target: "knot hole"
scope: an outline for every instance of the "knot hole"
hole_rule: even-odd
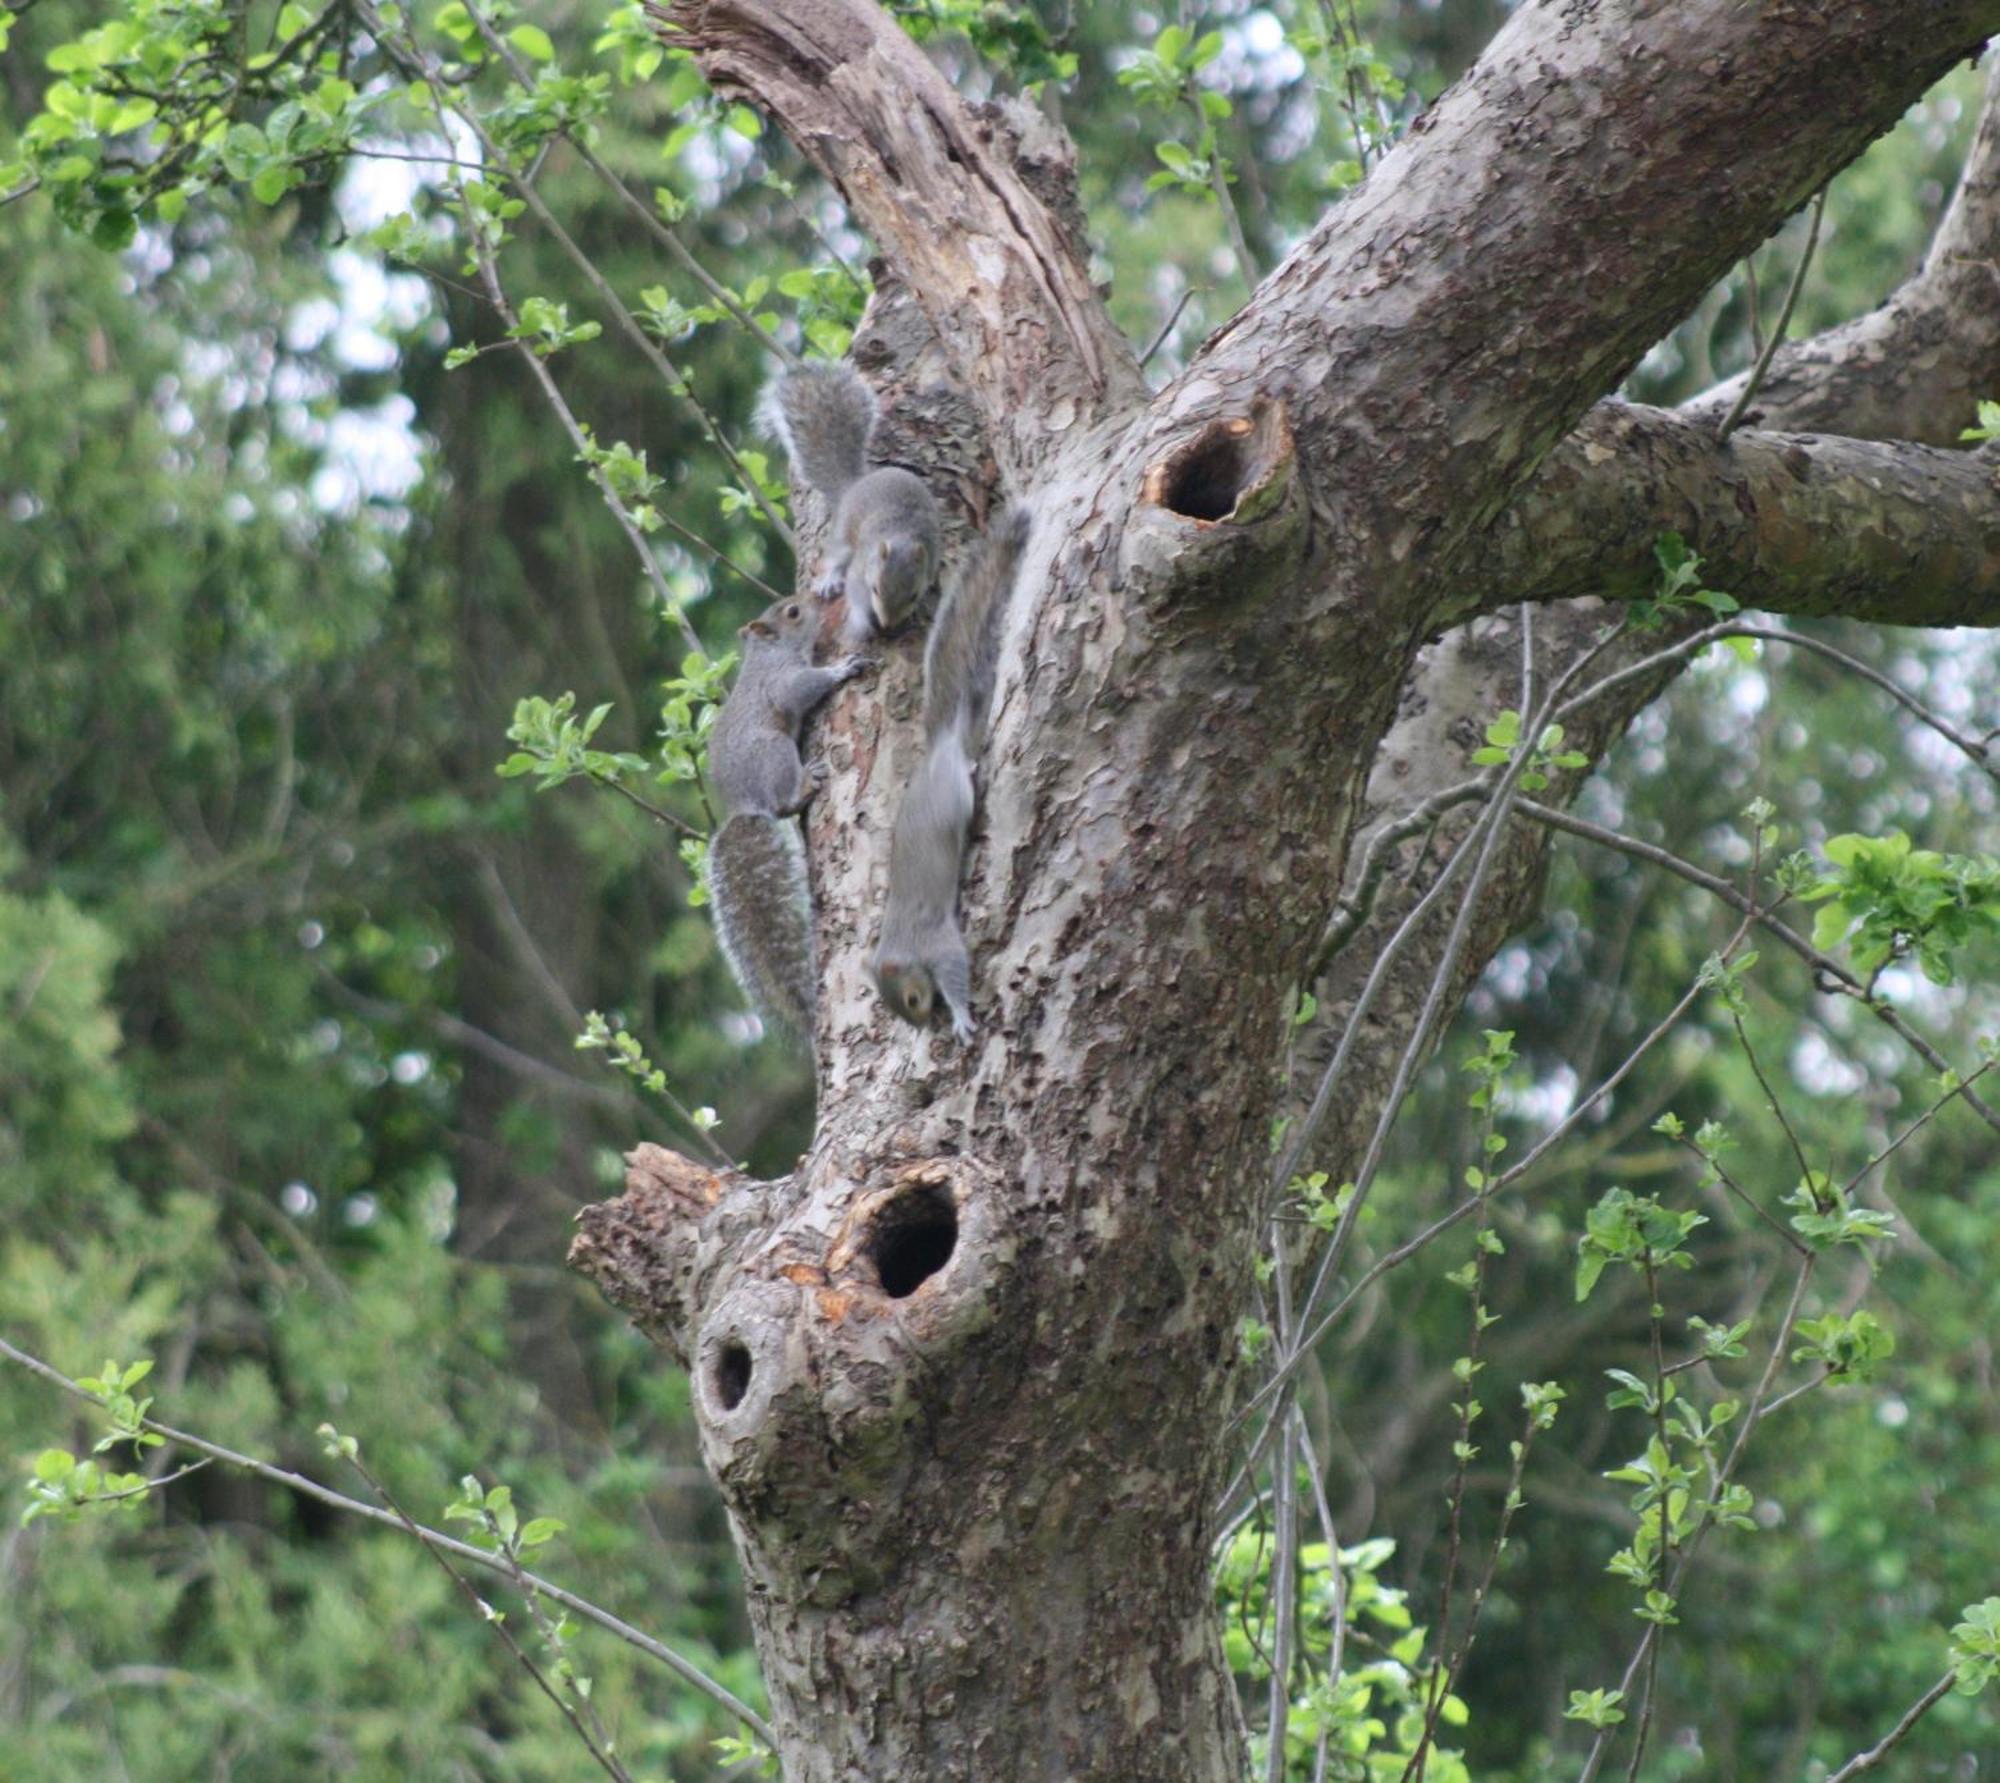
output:
[[[1293,446],[1283,402],[1260,398],[1247,413],[1213,421],[1151,468],[1145,479],[1143,497],[1172,512],[1202,522],[1255,519],[1266,504],[1260,500],[1282,476],[1291,459]]]
[[[1170,462],[1161,505],[1187,517],[1213,521],[1227,519],[1234,510],[1247,468],[1245,431],[1237,431],[1228,423],[1209,428]]]
[[[907,1298],[926,1280],[945,1267],[954,1252],[958,1232],[956,1208],[950,1192],[941,1186],[927,1185],[912,1188],[884,1205],[875,1216],[864,1248],[884,1293],[892,1298]]]
[[[723,1344],[717,1353],[712,1372],[712,1386],[716,1400],[725,1412],[734,1410],[744,1399],[752,1377],[753,1363],[748,1348],[739,1341],[732,1339]]]

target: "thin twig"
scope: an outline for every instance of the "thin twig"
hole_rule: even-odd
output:
[[[1555,715],[1559,722],[1621,684],[1645,676],[1674,661],[1696,654],[1711,643],[1734,637],[1758,639],[1798,648],[1831,660],[1888,695],[1923,724],[1948,741],[1991,778],[2000,781],[2000,765],[1993,761],[1988,739],[1974,739],[1965,734],[1886,675],[1822,639],[1775,626],[1725,620],[1607,676],[1575,695]]]
[[[1318,945],[1308,978],[1316,982],[1371,914],[1376,893],[1387,872],[1390,850],[1411,836],[1426,830],[1440,817],[1458,805],[1489,795],[1497,777],[1482,775],[1431,794],[1402,817],[1380,825],[1370,837],[1354,879],[1354,890],[1338,900]]]
[[[1280,1434],[1273,1464],[1273,1493],[1275,1553],[1269,1576],[1274,1615],[1271,1666],[1271,1693],[1267,1711],[1267,1750],[1266,1783],[1284,1783],[1287,1770],[1285,1748],[1290,1702],[1290,1679],[1296,1632],[1297,1489],[1292,1453],[1295,1430],[1290,1419]]]
[[[198,1472],[212,1464],[211,1458],[203,1457],[173,1472],[154,1479],[149,1479],[140,1485],[102,1494],[91,1501],[97,1504],[143,1496]]]
[[[1763,1070],[1746,1030],[1741,1016],[1731,1010],[1731,1021],[1737,1040],[1772,1113],[1785,1135],[1801,1172],[1801,1183],[1809,1189],[1813,1174],[1794,1126],[1785,1112],[1774,1087]]]
[[[512,168],[475,113],[464,111],[458,114],[474,130],[492,162],[508,171],[525,202],[610,311],[620,329],[670,391],[693,408],[711,442],[717,447],[767,520],[789,549],[797,550],[794,533],[741,460],[712,415],[694,394],[691,381],[668,361],[588,255],[576,243],[532,184],[525,183]],[[475,4],[467,10],[491,51],[506,61],[523,87],[532,92],[534,83],[514,52]]]
[[[1807,239],[1776,323],[1737,400],[1719,426],[1716,437],[1718,445],[1726,442],[1761,385],[1778,347],[1782,342],[1817,246],[1827,197],[1827,187],[1822,186],[1813,201]]]
[[[1851,1759],[1828,1779],[1826,1783],[1842,1783],[1875,1768],[1907,1737],[1917,1724],[1952,1688],[1956,1680],[1956,1671],[1948,1671],[1907,1711],[1887,1736],[1875,1746]]]
[[[1521,776],[1527,771],[1550,716],[1570,685],[1626,629],[1624,616],[1566,668],[1535,715],[1522,728],[1519,744],[1495,787],[1493,801],[1460,842],[1430,888],[1391,936],[1348,1016],[1342,1039],[1304,1118],[1290,1135],[1273,1176],[1273,1187],[1282,1191],[1317,1133],[1369,1007],[1385,980],[1390,965],[1468,858],[1473,860],[1470,880],[1435,967],[1415,1028],[1406,1042],[1342,1217],[1326,1248],[1301,1307],[1300,1322],[1310,1324],[1323,1304],[1338,1264],[1358,1220],[1410,1082],[1427,1047],[1464,945]],[[1264,1401],[1300,1366],[1308,1350],[1294,1345],[1239,1420]]]
[[[1842,1195],[1851,1195],[1863,1180],[1934,1119],[1950,1101],[1964,1093],[1967,1087],[2000,1065],[2000,1058],[1987,1060],[1928,1107],[1917,1117],[1892,1141],[1860,1166],[1843,1186]]]
[[[1329,1696],[1337,1686],[1343,1665],[1347,1631],[1347,1588],[1342,1566],[1337,1528],[1327,1500],[1323,1472],[1302,1412],[1294,1405],[1292,1414],[1296,1423],[1295,1443],[1307,1473],[1322,1537],[1329,1554],[1332,1598],[1330,1640],[1327,1670]]]
[[[1454,1467],[1448,1502],[1447,1543],[1443,1564],[1436,1624],[1437,1662],[1427,1684],[1424,1718],[1420,1738],[1402,1774],[1402,1783],[1422,1783],[1446,1692],[1449,1667],[1451,1615],[1463,1534],[1463,1516],[1472,1452],[1471,1435],[1478,1402],[1476,1390],[1485,1326],[1484,1290],[1490,1253],[1480,1241],[1490,1222],[1491,1196],[1481,1193],[1480,1216],[1474,1235],[1474,1283],[1471,1295],[1471,1325],[1453,1453]],[[1491,1095],[1484,1131],[1492,1130]]]
[[[1654,1368],[1653,1392],[1654,1440],[1660,1453],[1667,1453],[1667,1381],[1657,1263],[1649,1244],[1642,1255],[1648,1290],[1650,1350]],[[1659,1657],[1664,1644],[1664,1623],[1651,1622],[1655,1637],[1649,1650],[1633,1748],[1626,1775],[1626,1783],[1636,1783],[1651,1727],[1657,1695]],[[1663,1482],[1656,1482],[1658,1522],[1655,1562],[1655,1589],[1666,1596],[1668,1568],[1673,1556],[1669,1515],[1671,1492]]]
[[[677,1676],[718,1705],[765,1744],[776,1747],[775,1735],[765,1720],[676,1651],[594,1603],[532,1572],[523,1572],[536,1590],[668,1667]],[[149,1417],[141,1420],[143,1427],[177,1444],[349,1514],[400,1530],[402,1521],[385,1510],[336,1491],[311,1478],[248,1456]],[[97,1407],[103,1403],[59,1370],[0,1338],[0,1354],[74,1397]],[[425,1538],[458,1558],[496,1572],[508,1570],[498,1555],[420,1525]]]
[[[1763,1420],[1772,1383],[1784,1359],[1818,1257],[1808,1254],[1801,1262],[1779,1330],[1725,1461],[1716,1475],[1708,1495],[1708,1506],[1691,1532],[1666,1587],[1667,1596],[1679,1600],[1684,1579],[1708,1530],[1714,1526],[1724,1487],[1731,1481],[1749,1440]],[[1627,1664],[1618,1686],[1620,1696],[1628,1696],[1634,1681],[1652,1649],[1659,1632],[1658,1624],[1649,1623]],[[1577,1783],[1593,1783],[1616,1731],[1615,1725],[1598,1729]]]
[[[550,1702],[558,1708],[598,1765],[617,1783],[632,1783],[628,1772],[593,1733],[564,1694],[556,1689],[538,1663],[522,1648],[501,1616],[495,1613],[462,1572],[434,1544],[360,1458],[357,1449],[344,1445],[341,1452],[381,1503],[423,1547],[470,1603],[476,1615],[486,1624]]]
[[[1930,1065],[1940,1073],[1952,1070],[1948,1060],[1916,1032],[1892,1006],[1874,998],[1858,978],[1779,919],[1761,909],[1733,885],[1660,848],[1531,800],[1517,799],[1513,809],[1524,817],[1665,868],[1749,915],[1768,932],[1815,969],[1821,988],[1857,999]],[[1966,1087],[1958,1093],[1991,1129],[2000,1134],[2000,1117]]]
[[[593,461],[592,443],[561,392],[545,362],[528,341],[510,338],[541,390],[637,556],[664,611],[673,617],[689,649],[703,653],[704,647],[672,595],[653,552],[601,466]],[[467,198],[462,174],[454,167],[450,176],[488,301],[512,337],[519,320],[506,296],[492,250]],[[448,105],[441,77],[430,59],[405,32],[403,45],[394,44],[369,0],[358,0],[364,21],[391,52],[423,81],[439,114],[457,116],[485,143],[489,142],[481,125]],[[655,509],[667,529],[703,550],[774,600],[784,598],[760,578],[733,562],[719,549],[665,513]]]
[[[1139,368],[1141,372],[1159,350],[1172,332],[1189,302],[1198,294],[1206,294],[1207,287],[1189,287],[1184,290],[1169,316],[1139,361]]]

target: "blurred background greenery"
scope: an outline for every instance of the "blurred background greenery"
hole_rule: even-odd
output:
[[[495,777],[516,700],[531,693],[614,703],[600,746],[645,752],[686,647],[514,352],[446,369],[446,350],[501,333],[452,254],[413,272],[368,245],[385,216],[434,214],[419,120],[273,203],[223,188],[113,252],[64,227],[39,193],[0,211],[0,1334],[72,1372],[147,1355],[165,1418],[352,1490],[311,1433],[335,1421],[412,1512],[433,1522],[469,1472],[569,1526],[545,1569],[758,1696],[723,1514],[697,1463],[683,1378],[562,1267],[572,1212],[617,1184],[623,1147],[683,1130],[574,1037],[593,1008],[623,1024],[754,1169],[781,1172],[810,1136],[809,1076],[743,1018],[671,834],[613,797]],[[213,1467],[128,1515],[17,1527],[13,1492],[0,1549],[0,1777],[571,1778],[591,1771],[581,1747],[408,1542]],[[1943,1667],[1940,1625],[2000,1583],[2000,1166],[1990,1132],[1954,1108],[1903,1149],[1885,1183],[1906,1230],[1870,1290],[1899,1347],[1874,1384],[1815,1395],[1758,1447],[1747,1472],[1764,1532],[1712,1543],[1672,1644],[1650,1778],[1803,1776],[1873,1740]],[[1631,1533],[1621,1494],[1600,1479],[1637,1441],[1601,1404],[1603,1368],[1640,1365],[1646,1312],[1636,1291],[1569,1292],[1581,1212],[1614,1180],[1642,1190],[1675,1180],[1654,1116],[1737,1110],[1748,1170],[1783,1176],[1783,1143],[1719,1018],[1699,1012],[1502,1216],[1486,1401],[1511,1405],[1516,1380],[1562,1380],[1572,1409],[1544,1447],[1465,1682],[1467,1763],[1480,1779],[1549,1775],[1569,1689],[1606,1684],[1636,1625],[1604,1561]],[[1886,700],[1813,656],[1708,661],[1633,727],[1581,808],[1719,870],[1741,869],[1741,807],[1768,798],[1790,845],[1898,827],[1934,849],[1991,844],[1995,790]],[[1469,1126],[1457,1067],[1484,1026],[1514,1029],[1526,1070],[1504,1122],[1519,1146],[1659,1019],[1731,925],[1699,892],[1616,855],[1560,844],[1546,916],[1498,958],[1427,1077],[1363,1234],[1385,1249],[1446,1206]],[[1044,96],[1080,140],[1084,204],[1119,320],[1164,376],[1245,294],[1225,217],[1184,182],[1147,190],[1164,135],[1198,147],[1196,119],[1144,109],[1115,77],[1171,18],[1124,4],[1037,11],[1075,71]],[[1386,1578],[1432,1598],[1464,1297],[1441,1280],[1458,1255],[1398,1271],[1329,1347],[1320,1419],[1343,1538],[1394,1537]],[[609,87],[596,147],[634,192],[676,191],[684,240],[730,285],[867,258],[840,211],[777,138],[726,118],[668,67]],[[1299,48],[1327,8],[1218,4],[1186,19],[1225,36],[1202,79],[1233,102],[1217,127],[1249,252],[1268,268],[1351,177],[1350,89]],[[1965,152],[1979,77],[1961,69],[1835,183],[1792,333],[1871,308],[1915,265]],[[1811,1146],[1853,1167],[1924,1103],[1928,1075],[1904,1048],[1768,954],[1751,995],[1751,1033]],[[769,581],[790,565],[690,412],[609,331],[551,362],[596,437],[646,449],[668,511]],[[1392,125],[1456,76],[1507,14],[1494,0],[1375,0],[1356,15],[1374,50],[1364,109]],[[711,1776],[721,1713],[616,1641],[585,1635],[581,1660],[635,1770]],[[538,191],[617,289],[702,301],[611,192],[560,145],[539,170]],[[1821,632],[1950,715],[1993,723],[1994,652],[1985,638],[1826,627]],[[1674,401],[1749,362],[1752,269],[1739,268],[1634,376],[1635,395]],[[672,360],[741,443],[766,361],[726,322],[675,333]],[[105,15],[44,0],[11,26],[0,158],[43,104],[49,54]],[[39,1382],[0,1367],[0,1458],[17,1481],[43,1447],[87,1448],[99,1426]],[[761,601],[755,590],[667,539],[656,562],[712,651]],[[1948,991],[1906,974],[1891,987],[1913,1022],[1951,1048],[1995,1018],[1990,956]],[[1718,1220],[1686,1309],[1744,1316],[1775,1260]],[[972,90],[988,81],[948,23],[973,23],[986,49],[1042,54],[993,7],[902,7]],[[598,316],[594,294],[545,233],[525,227],[504,256],[509,286]],[[2000,1753],[1990,1709],[1950,1700],[1908,1749],[1912,1768]],[[564,66],[617,68],[603,8],[535,7]],[[1754,262],[1767,327],[1805,234],[1795,221]],[[768,305],[789,338],[823,313],[795,292]],[[1490,1523],[1498,1481],[1475,1469],[1474,1541]]]

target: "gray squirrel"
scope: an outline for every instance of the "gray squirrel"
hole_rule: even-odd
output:
[[[972,1037],[969,956],[957,916],[959,879],[975,806],[973,766],[982,748],[998,656],[998,623],[1030,530],[1030,512],[1017,504],[1000,515],[944,597],[927,642],[924,685],[925,755],[902,795],[892,835],[888,894],[874,967],[878,988],[891,1011],[918,1026],[927,1025],[940,1002],[949,1010],[953,1034],[962,1044]]]
[[[817,588],[822,600],[847,593],[847,637],[857,643],[901,625],[931,586],[941,555],[941,530],[937,505],[920,478],[897,467],[868,468],[868,453],[877,414],[876,398],[852,367],[844,363],[804,363],[786,370],[767,390],[760,414],[782,442],[795,472],[826,498],[833,509],[825,569]]]
[[[803,810],[826,777],[824,763],[804,764],[797,744],[804,721],[835,689],[870,666],[867,657],[851,654],[824,668],[811,663],[819,616],[805,601],[777,601],[741,629],[743,660],[710,734],[707,757],[710,786],[729,814],[711,838],[708,858],[710,891],[720,942],[738,981],[760,1015],[809,1036],[817,1000],[808,884],[802,839],[792,818]]]

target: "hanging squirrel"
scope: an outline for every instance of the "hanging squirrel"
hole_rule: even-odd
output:
[[[720,942],[739,983],[760,1015],[809,1037],[817,1000],[808,884],[802,838],[792,818],[803,810],[826,776],[823,762],[805,766],[797,746],[804,719],[837,688],[871,665],[855,653],[823,668],[811,663],[818,615],[807,603],[793,599],[774,603],[742,628],[743,661],[710,735],[707,758],[710,786],[729,814],[711,838],[708,859],[710,893]]]
[[[1015,505],[1000,515],[948,590],[932,627],[926,650],[924,687],[925,753],[899,804],[891,845],[888,894],[874,968],[878,988],[892,1012],[913,1023],[926,1026],[940,1001],[949,1009],[953,1034],[962,1044],[972,1037],[969,956],[957,916],[959,879],[975,804],[973,766],[982,748],[998,657],[998,624],[1031,526],[1029,510]]]
[[[768,388],[760,412],[767,427],[782,441],[795,472],[825,496],[832,508],[827,563],[817,589],[822,600],[847,595],[846,635],[855,643],[898,627],[932,585],[940,558],[941,532],[937,505],[921,479],[898,467],[868,468],[868,451],[877,415],[875,397],[853,368],[843,363],[813,363],[789,368]]]

